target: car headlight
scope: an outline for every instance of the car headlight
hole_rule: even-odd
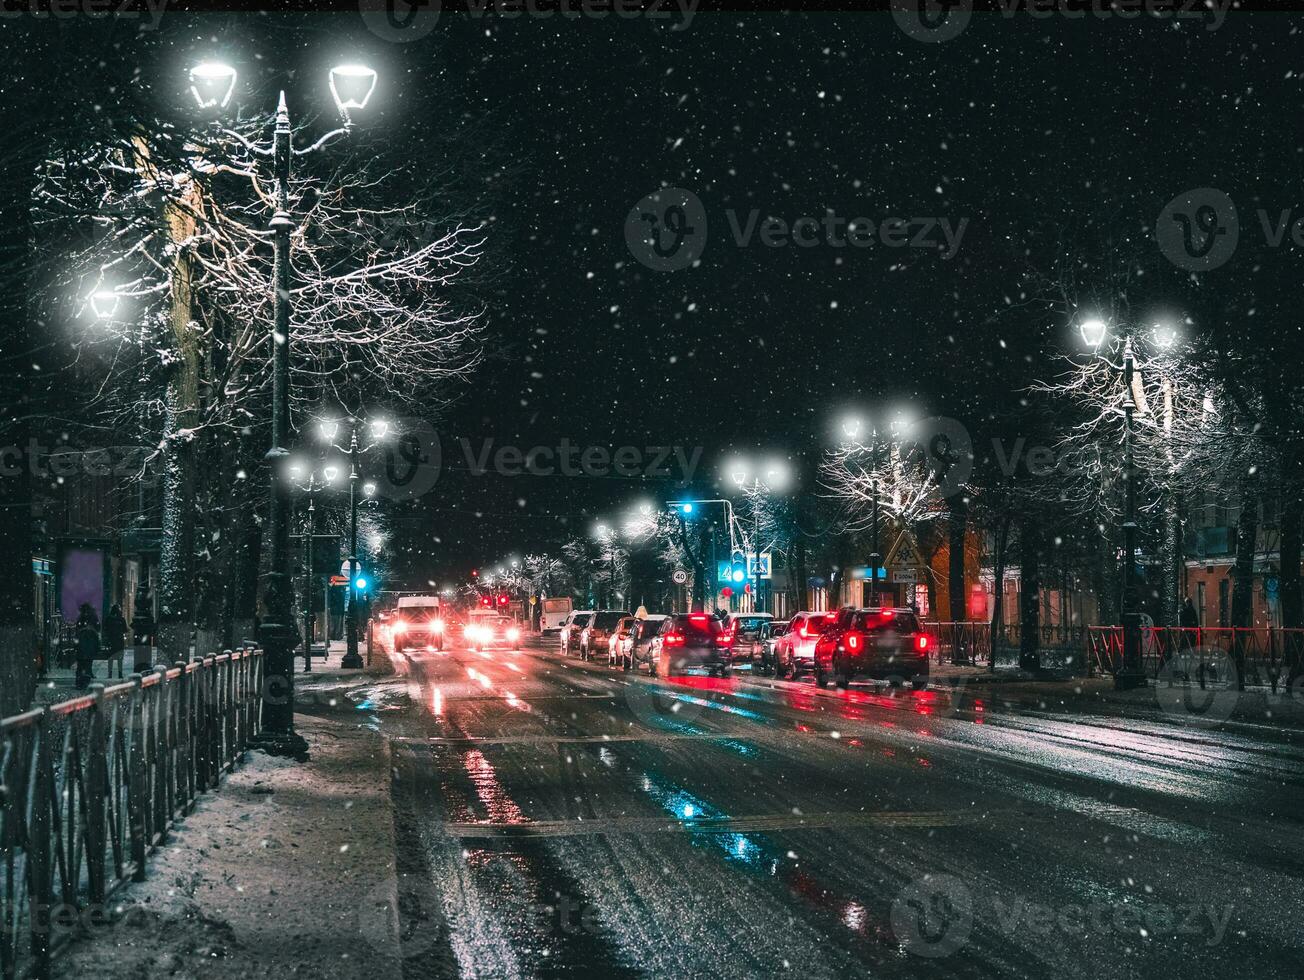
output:
[[[437,618],[430,623],[430,627],[433,631],[442,633],[445,629],[445,624],[443,620]]]
[[[393,632],[398,633],[406,632],[407,626],[406,622],[399,620],[393,626]]]
[[[514,642],[518,640],[520,636],[520,629],[513,627],[506,630],[506,636],[508,640]]]

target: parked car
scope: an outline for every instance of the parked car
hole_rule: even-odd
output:
[[[732,672],[734,635],[720,620],[706,613],[691,613],[668,616],[653,639],[649,653],[649,670],[654,675],[672,676],[690,668],[703,668],[726,677]]]
[[[579,647],[579,639],[581,631],[588,626],[596,612],[595,610],[577,610],[571,612],[562,623],[559,633],[560,645],[560,650],[563,656],[570,656],[573,650],[578,653]]]
[[[768,676],[784,677],[788,672],[788,664],[779,662],[778,653],[778,645],[780,638],[789,630],[789,622],[785,620],[775,620],[762,625],[760,636],[760,657],[759,668],[760,672]]]
[[[637,619],[631,632],[622,646],[622,668],[627,671],[636,671],[640,664],[650,663],[652,642],[668,617],[664,615],[650,615],[643,619]]]
[[[596,612],[579,634],[579,655],[582,660],[592,660],[597,651],[606,652],[609,638],[622,619],[632,615],[626,610],[604,610]]]
[[[835,620],[835,614],[822,611],[801,611],[790,618],[788,631],[777,639],[775,655],[781,671],[779,677],[788,676],[796,680],[804,673],[813,673],[816,641],[823,629]]]
[[[915,611],[909,608],[869,608],[840,610],[834,622],[825,628],[816,642],[814,672],[817,685],[824,688],[832,677],[839,688],[845,688],[856,676],[886,679],[896,685],[908,679],[915,689],[926,687],[929,677],[929,637],[924,633]]]
[[[762,627],[773,620],[773,615],[769,613],[737,613],[729,615],[725,625],[734,635],[733,653],[735,666],[745,666],[751,669],[759,666],[762,646],[761,635]]]
[[[626,616],[621,619],[608,639],[607,648],[608,666],[617,666],[623,664],[624,648],[632,633],[638,620],[633,616]]]

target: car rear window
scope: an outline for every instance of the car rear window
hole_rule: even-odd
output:
[[[617,612],[603,612],[597,614],[596,618],[593,623],[593,627],[601,629],[614,629],[625,616],[625,614]]]
[[[591,614],[577,614],[572,621],[572,625],[583,627],[588,625],[591,618]]]
[[[723,626],[719,620],[711,616],[705,615],[701,616],[680,616],[675,618],[674,624],[677,629],[687,634],[706,635],[714,636],[723,633]]]
[[[917,617],[913,613],[884,611],[886,612],[860,613],[857,619],[855,628],[862,631],[871,632],[882,632],[891,627],[895,633],[905,634],[917,632],[919,628]]]
[[[737,628],[742,631],[753,632],[757,631],[762,625],[770,620],[760,617],[737,617],[734,622],[737,624]]]

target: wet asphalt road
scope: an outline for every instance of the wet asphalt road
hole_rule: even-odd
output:
[[[1059,713],[865,684],[844,692],[757,677],[648,679],[541,650],[480,653],[460,649],[414,656],[410,676],[367,692],[378,728],[392,740],[405,977],[889,977],[894,976],[1299,977],[1304,963],[1304,751],[1294,736],[1267,729],[1192,730],[1163,717]]]

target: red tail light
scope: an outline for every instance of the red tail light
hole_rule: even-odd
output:
[[[921,634],[916,637],[916,646],[919,651],[923,652],[927,651],[929,644],[929,639],[927,635]]]
[[[844,639],[844,645],[849,652],[856,652],[860,650],[864,643],[864,637],[858,632],[851,631],[845,634]]]
[[[663,640],[665,646],[683,645],[684,641],[684,637],[683,634],[677,633],[667,633]]]
[[[716,645],[723,646],[728,646],[733,644],[735,638],[732,633],[723,633],[716,636],[715,641]]]

